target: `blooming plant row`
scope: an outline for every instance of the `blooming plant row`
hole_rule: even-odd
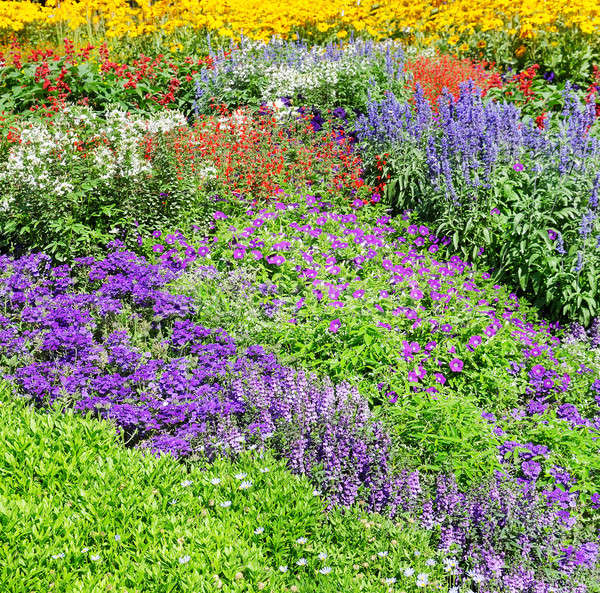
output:
[[[464,85],[458,102],[449,93],[439,98],[436,116],[421,92],[416,95],[416,108],[389,95],[383,102],[372,102],[367,114],[357,121],[357,133],[362,149],[377,154],[378,177],[389,179],[386,190],[388,200],[397,209],[414,208],[421,218],[435,222],[438,233],[452,236],[453,245],[471,258],[494,268],[498,276],[517,285],[554,316],[576,319],[587,325],[598,312],[597,271],[597,244],[600,233],[596,213],[599,182],[599,144],[594,102],[582,104],[567,85],[563,98],[563,112],[536,124],[532,118],[524,119],[516,105],[483,100],[474,86]]]
[[[0,28],[17,31],[30,24],[66,25],[72,30],[82,29],[90,35],[104,34],[109,37],[136,36],[155,33],[160,29],[169,34],[180,28],[209,29],[226,36],[237,36],[241,33],[266,41],[274,35],[288,37],[300,28],[306,28],[310,31],[324,33],[332,29],[341,37],[348,35],[348,30],[365,31],[376,37],[389,37],[402,32],[424,31],[449,32],[460,35],[465,32],[503,30],[507,24],[513,27],[513,33],[527,38],[542,30],[556,31],[557,27],[576,28],[581,34],[592,34],[600,25],[600,14],[596,4],[587,0],[572,2],[553,0],[552,5],[542,6],[528,2],[509,3],[504,0],[495,0],[478,9],[465,0],[459,0],[446,4],[431,1],[416,5],[408,3],[343,0],[336,3],[318,0],[316,4],[309,4],[303,0],[295,0],[282,4],[271,1],[265,2],[242,2],[238,0],[225,5],[214,0],[200,3],[194,0],[176,4],[163,1],[133,6],[121,0],[68,0],[61,2],[50,0],[44,6],[28,1],[6,1],[1,14]]]
[[[0,164],[0,181],[3,191],[0,207],[1,245],[10,250],[42,249],[59,259],[100,251],[115,234],[134,246],[138,233],[164,225],[200,225],[215,208],[211,196],[215,191],[239,198],[265,200],[283,186],[316,187],[339,193],[365,192],[360,158],[349,150],[349,141],[341,129],[319,123],[311,113],[299,113],[282,105],[263,108],[262,113],[238,110],[231,114],[222,107],[215,115],[199,117],[190,127],[181,113],[168,110],[146,117],[116,109],[101,114],[88,107],[68,106],[61,109],[38,112],[36,117],[6,119],[4,125],[3,160]]]

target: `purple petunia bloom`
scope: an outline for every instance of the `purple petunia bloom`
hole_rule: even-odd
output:
[[[524,165],[520,163],[516,163],[513,165],[513,169],[518,172],[523,171],[524,169]]]
[[[329,329],[330,333],[337,333],[341,326],[341,321],[338,317],[330,322]]]
[[[453,358],[449,363],[450,370],[454,372],[458,372],[462,371],[464,364],[462,360],[458,358]]]

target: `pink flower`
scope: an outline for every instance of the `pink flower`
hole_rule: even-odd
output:
[[[518,172],[522,171],[524,169],[524,165],[520,163],[516,163],[513,165],[513,169]]]
[[[329,329],[330,333],[337,333],[341,326],[341,321],[338,317],[330,322]]]

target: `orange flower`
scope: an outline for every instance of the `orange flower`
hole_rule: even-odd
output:
[[[527,48],[523,45],[521,45],[515,50],[515,54],[517,58],[521,58],[526,52]]]

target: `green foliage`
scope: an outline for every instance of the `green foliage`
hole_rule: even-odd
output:
[[[158,593],[264,590],[278,592],[289,591],[292,585],[297,592],[372,591],[382,587],[383,578],[397,578],[407,591],[417,591],[413,578],[404,578],[401,572],[406,565],[430,574],[431,581],[447,586],[437,553],[429,545],[433,533],[354,509],[323,514],[322,503],[306,480],[290,475],[282,463],[265,455],[243,456],[234,465],[220,460],[205,468],[182,465],[169,456],[158,458],[121,447],[110,424],[55,410],[42,413],[13,398],[3,383],[0,403],[0,582],[5,593],[55,590],[64,593],[109,590],[132,593],[152,590]],[[425,566],[426,558],[437,559],[437,569]],[[329,575],[318,572],[329,565]],[[253,484],[241,490],[243,480]],[[304,557],[307,565],[295,564]]]

